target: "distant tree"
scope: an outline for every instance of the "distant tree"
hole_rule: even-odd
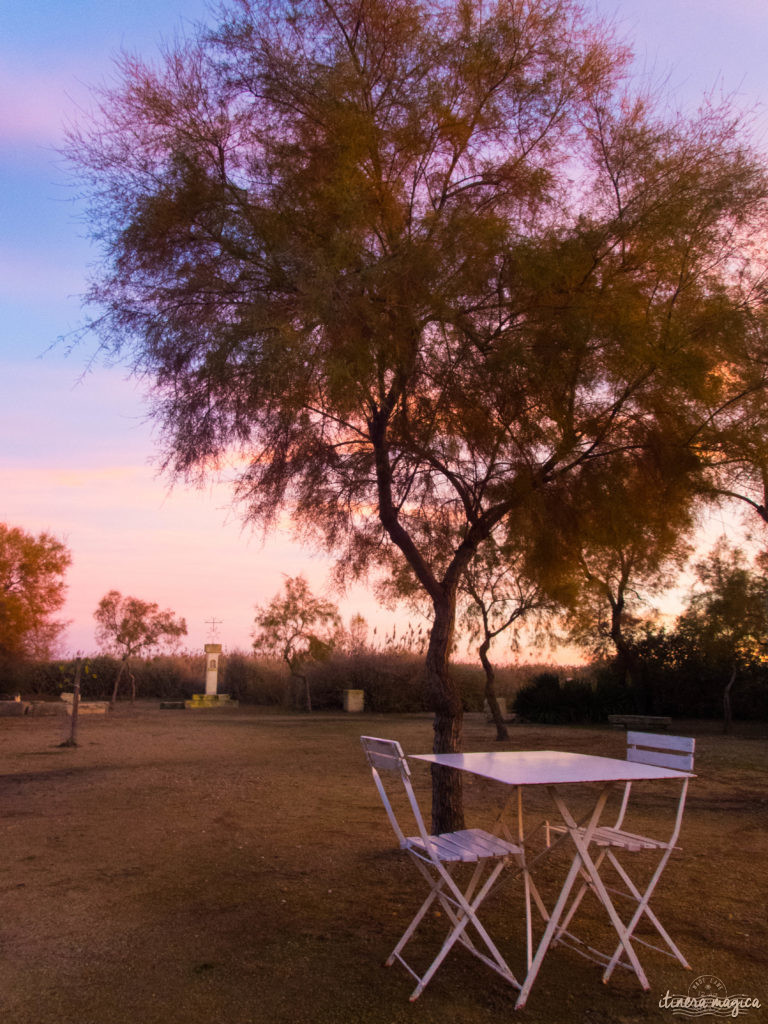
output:
[[[367,621],[364,616],[359,613],[355,613],[350,619],[345,638],[345,648],[347,652],[352,655],[360,655],[366,652],[369,648],[369,641],[368,637],[369,627]]]
[[[71,554],[64,544],[46,531],[35,536],[19,528],[0,523],[0,657],[15,659],[28,658],[46,659],[51,656],[57,639],[67,624],[55,621],[52,617],[64,604],[66,588],[63,577],[71,562]]]
[[[551,529],[546,541],[549,547],[561,545],[555,569],[566,576],[558,579],[561,594],[566,595],[566,617],[569,639],[602,658],[613,650],[618,678],[631,684],[634,659],[631,631],[650,609],[650,602],[675,584],[691,553],[690,537],[694,528],[699,475],[688,478],[684,467],[675,467],[670,471],[654,462],[649,466],[622,457],[613,477],[585,472],[579,479],[570,503],[568,518],[560,522],[556,540]]]
[[[765,574],[765,559],[760,564],[761,572],[750,566],[743,552],[721,539],[706,558],[696,564],[696,574],[702,590],[691,597],[686,610],[678,620],[677,632],[696,643],[707,659],[722,668],[725,678],[722,694],[724,732],[730,732],[732,723],[731,696],[739,675],[749,668],[759,667],[765,675],[768,671],[768,579]]]
[[[174,647],[180,637],[188,634],[185,618],[175,618],[173,611],[160,609],[158,605],[130,596],[124,597],[118,590],[110,590],[100,601],[94,614],[97,624],[96,639],[101,649],[120,658],[120,667],[115,681],[110,703],[114,707],[121,678],[127,670],[131,684],[131,701],[135,701],[135,678],[130,669],[130,659],[154,652],[166,646]]]
[[[465,598],[462,623],[473,641],[479,641],[478,655],[485,674],[484,694],[496,728],[497,740],[504,741],[510,737],[499,707],[495,685],[495,670],[488,654],[494,640],[533,612],[553,611],[552,601],[548,599],[539,583],[526,578],[523,553],[510,547],[500,548],[492,537],[481,550],[481,557],[476,558],[467,569],[460,584],[460,592]],[[509,645],[515,647],[515,636],[511,637]]]
[[[300,575],[286,578],[283,592],[275,596],[266,606],[257,609],[255,620],[257,630],[254,635],[253,647],[258,653],[279,658],[285,662],[293,679],[298,680],[304,691],[307,711],[312,711],[311,693],[307,674],[301,670],[307,662],[324,660],[329,657],[337,643],[342,626],[335,604],[313,596],[306,578]]]
[[[450,668],[460,579],[489,536],[525,506],[554,507],[585,467],[613,475],[640,451],[673,469],[681,447],[704,460],[701,428],[733,413],[747,386],[743,338],[762,295],[752,290],[741,242],[764,223],[768,184],[762,159],[749,152],[729,111],[706,109],[691,121],[667,118],[624,86],[629,54],[602,25],[590,24],[576,0],[277,0],[273,4],[244,0],[223,10],[219,25],[170,46],[157,67],[125,56],[118,85],[101,93],[94,121],[71,136],[71,156],[88,177],[93,231],[105,257],[88,299],[102,311],[95,324],[109,353],[122,353],[152,383],[170,473],[203,475],[232,452],[243,458],[238,493],[249,519],[268,528],[288,508],[298,527],[340,554],[346,573],[362,572],[393,552],[408,565],[430,605],[432,624],[425,661],[437,753],[462,749],[462,694]],[[463,825],[461,773],[433,770],[432,828],[443,831]],[[435,541],[455,537],[448,550]]]

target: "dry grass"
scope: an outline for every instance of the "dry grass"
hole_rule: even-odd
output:
[[[626,971],[603,987],[598,968],[563,948],[550,952],[525,1011],[513,1013],[514,991],[462,951],[454,952],[417,1003],[409,1005],[410,979],[401,968],[381,966],[421,895],[419,879],[397,851],[360,752],[358,737],[362,731],[397,738],[410,753],[430,749],[431,728],[428,716],[280,716],[244,709],[228,712],[174,712],[148,705],[82,721],[78,749],[60,749],[61,719],[0,719],[2,874],[0,889],[0,1018],[4,1024],[288,1024],[421,1024],[510,1020],[540,1024],[658,1021],[678,1019],[657,1005],[664,992],[684,993],[695,975],[715,974],[731,993],[746,993],[767,1004],[766,868],[768,811],[767,736],[725,738],[689,722],[677,730],[698,736],[697,765],[681,841],[654,903],[693,964],[693,975],[653,952],[642,955],[653,988],[645,994]],[[623,756],[623,734],[599,729],[518,726],[508,747],[581,750]],[[520,965],[519,895],[512,886],[488,907],[487,921],[507,944],[513,966]],[[466,787],[466,806],[470,823],[487,824],[502,795],[479,781]],[[497,748],[482,717],[472,715],[466,725],[466,749]],[[668,807],[658,786],[644,800],[648,820]],[[562,864],[552,863],[541,881],[548,892],[561,876]],[[597,937],[603,927],[601,916],[585,912],[583,926]],[[764,1020],[762,1008],[746,1014],[746,1020]]]

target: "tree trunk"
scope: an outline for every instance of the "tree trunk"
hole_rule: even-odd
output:
[[[623,620],[624,600],[621,598],[611,605],[611,625],[610,636],[617,652],[616,663],[617,674],[628,692],[632,691],[635,680],[635,661],[634,654],[623,633]],[[644,706],[636,708],[639,712],[652,715],[654,708],[653,694],[646,682],[643,686],[642,702]]]
[[[110,709],[114,708],[116,702],[119,684],[123,674],[127,666],[127,658],[123,657],[114,685],[110,703]]]
[[[735,663],[732,667],[731,675],[723,693],[723,734],[730,734],[732,727],[732,719],[731,696],[732,689],[737,677],[737,667]]]
[[[487,635],[477,651],[486,676],[484,695],[491,713],[496,729],[496,740],[500,742],[509,739],[509,734],[500,711],[495,690],[495,671],[488,657],[488,651],[490,647],[491,638]]]
[[[433,753],[458,753],[462,748],[463,709],[459,691],[448,670],[449,655],[453,634],[455,611],[455,600],[448,597],[435,603],[435,613],[426,660],[426,684],[429,703],[435,714],[433,725],[434,736]],[[434,835],[464,828],[462,775],[460,771],[432,766],[432,828]]]
[[[75,673],[73,687],[73,697],[71,715],[70,734],[67,740],[63,742],[60,746],[65,747],[77,747],[77,737],[78,717],[80,697],[80,686],[82,666],[82,659],[78,657],[75,664]]]
[[[298,685],[294,687],[295,694],[294,707],[299,708],[299,694],[303,692],[307,711],[312,713],[312,707],[311,692],[308,677],[305,673],[298,672],[295,668],[291,668],[291,672],[292,678],[298,681]]]

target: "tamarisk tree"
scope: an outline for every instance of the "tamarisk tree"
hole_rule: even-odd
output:
[[[324,660],[332,654],[341,631],[341,620],[335,604],[313,595],[306,579],[300,575],[286,578],[283,593],[277,595],[266,605],[257,609],[253,647],[257,652],[279,658],[286,663],[292,678],[299,681],[304,691],[307,711],[313,711],[309,679],[303,669],[307,662]]]
[[[114,705],[122,677],[127,670],[131,683],[131,701],[135,701],[135,679],[130,670],[130,659],[147,654],[167,644],[173,644],[188,632],[184,618],[177,619],[171,610],[161,610],[157,604],[129,596],[124,597],[118,590],[110,590],[100,601],[94,615],[97,623],[96,640],[103,649],[120,657],[120,666],[114,685],[110,703]]]
[[[36,536],[17,527],[0,522],[0,661],[24,658],[49,658],[57,641],[66,624],[51,618],[65,604],[66,588],[63,577],[71,562],[71,555],[64,543],[45,531]]]
[[[339,554],[344,573],[354,574],[393,556],[406,565],[433,608],[426,674],[437,753],[462,749],[462,696],[449,668],[459,582],[486,539],[523,506],[559,507],[568,501],[568,480],[584,470],[620,472],[622,457],[641,451],[671,467],[703,423],[736,406],[742,388],[743,330],[758,292],[748,290],[738,242],[765,213],[766,177],[727,113],[707,110],[692,121],[666,120],[625,83],[630,54],[572,0],[281,0],[268,4],[238,0],[219,19],[168,48],[154,66],[128,55],[120,61],[118,83],[97,93],[98,111],[70,136],[70,154],[85,180],[93,232],[103,257],[87,299],[102,311],[93,323],[110,355],[121,355],[151,384],[168,473],[194,479],[231,458],[240,471],[237,491],[246,519],[267,528],[288,511],[299,529]],[[461,774],[434,769],[432,827],[442,831],[462,825]]]

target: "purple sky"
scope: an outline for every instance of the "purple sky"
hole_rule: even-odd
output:
[[[112,56],[123,47],[150,56],[186,22],[206,16],[201,0],[34,0],[5,0],[0,11],[0,363],[0,519],[34,532],[47,528],[66,541],[74,555],[64,616],[72,621],[65,644],[69,650],[93,650],[93,611],[100,597],[111,587],[156,602],[187,618],[190,646],[197,649],[207,637],[206,619],[224,620],[217,637],[230,649],[248,647],[255,605],[268,599],[282,586],[282,574],[305,573],[318,591],[326,584],[327,562],[292,543],[288,533],[280,530],[265,540],[244,531],[229,503],[229,491],[223,484],[201,491],[170,489],[153,468],[154,443],[140,387],[127,379],[123,368],[98,365],[87,373],[90,350],[82,346],[67,356],[62,346],[49,351],[56,339],[78,327],[88,264],[95,254],[84,237],[81,211],[57,151],[64,123],[88,103],[88,86],[109,75]],[[601,0],[593,8],[614,19],[621,35],[635,47],[638,72],[655,82],[665,81],[675,104],[690,109],[708,89],[731,95],[747,109],[768,98],[768,3],[760,0]],[[339,603],[345,617],[359,610],[382,631],[392,625],[392,614],[377,611],[373,598],[361,587]],[[765,148],[768,119],[763,108],[756,117],[757,141]]]

